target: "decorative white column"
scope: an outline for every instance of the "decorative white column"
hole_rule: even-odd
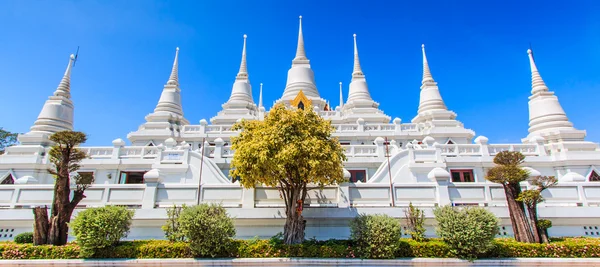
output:
[[[121,152],[121,148],[125,146],[125,141],[120,138],[119,138],[112,141],[113,146],[112,159],[119,159]]]
[[[439,167],[436,167],[428,173],[427,177],[432,181],[437,182],[437,191],[438,205],[443,206],[451,204],[451,201],[449,193],[448,188],[450,177],[450,173],[444,169]]]
[[[157,190],[158,184],[163,181],[160,176],[160,173],[158,169],[153,169],[144,174],[144,181],[146,185],[146,188],[144,192],[142,203],[142,209],[152,209],[155,207]]]

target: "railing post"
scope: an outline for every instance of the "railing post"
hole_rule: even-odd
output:
[[[200,125],[200,132],[201,134],[205,134],[206,132],[206,127],[208,123],[207,122],[205,119],[203,119],[199,121]]]
[[[360,132],[364,132],[364,127],[365,123],[364,119],[360,118],[358,119],[357,120],[358,129],[356,129]]]
[[[158,184],[161,182],[160,173],[158,169],[153,169],[144,174],[144,181],[146,185],[146,188],[143,195],[142,205],[142,209],[152,209],[155,207],[157,191]]]
[[[248,188],[250,189],[243,188],[242,195],[243,199],[242,200],[242,208],[254,208],[255,206],[255,189],[253,188]]]
[[[401,132],[402,131],[401,126],[401,119],[397,117],[393,120],[394,128],[394,132],[397,134]]]
[[[488,138],[484,136],[480,136],[475,139],[475,143],[479,145],[480,147],[480,151],[483,157],[484,156],[490,156],[488,145]]]
[[[349,183],[343,183],[338,186],[338,208],[346,208],[350,207],[350,200],[349,187]]]
[[[119,138],[112,141],[113,147],[113,149],[111,158],[114,159],[119,159],[120,155],[121,148],[125,146],[125,141],[120,138]]]
[[[215,143],[214,159],[218,159],[222,158],[223,149],[224,141],[222,138],[218,138],[214,141]]]
[[[377,156],[380,158],[384,158],[386,154],[384,142],[386,141],[381,137],[377,137],[374,141],[377,147]]]
[[[543,138],[539,136],[534,136],[531,141],[534,142],[535,142],[538,156],[548,156],[548,154],[545,148],[544,141],[545,141],[544,138]]]

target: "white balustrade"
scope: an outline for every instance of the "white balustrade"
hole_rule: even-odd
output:
[[[107,159],[112,157],[113,149],[115,148],[111,147],[83,147],[78,149],[82,150],[93,159]]]
[[[377,145],[346,145],[342,146],[345,150],[345,152],[346,156],[351,157],[376,157],[377,155]]]

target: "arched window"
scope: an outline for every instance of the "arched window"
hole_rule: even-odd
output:
[[[594,170],[593,169],[589,176],[589,181],[592,182],[600,182],[600,175],[598,175],[598,173]]]
[[[305,107],[303,102],[301,100],[298,104],[298,108],[302,109],[303,111]]]
[[[452,145],[455,144],[451,139],[449,139],[446,144]]]

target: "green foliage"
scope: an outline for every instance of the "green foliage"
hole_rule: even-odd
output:
[[[516,200],[522,202],[527,206],[530,207],[535,205],[543,201],[543,198],[540,191],[535,189],[531,189],[533,190],[526,190],[521,192]]]
[[[520,166],[523,162],[525,158],[523,154],[517,151],[500,151],[494,158],[494,163],[498,165],[488,170],[486,177],[486,179],[490,181],[495,183],[506,184],[512,184],[521,182],[526,180],[529,176],[529,172],[521,168]]]
[[[546,219],[538,219],[538,227],[543,230],[544,230],[548,229],[552,227],[552,222],[550,220]]]
[[[342,161],[346,159],[343,149],[337,139],[331,136],[334,129],[331,125],[331,121],[324,119],[313,111],[311,106],[305,109],[287,109],[281,104],[273,107],[264,120],[244,120],[234,125],[232,130],[242,130],[238,137],[232,137],[232,149],[236,150],[231,165],[230,177],[240,177],[240,183],[247,188],[253,187],[257,184],[264,184],[268,186],[281,186],[282,180],[285,184],[303,184],[312,183],[322,185],[326,185],[344,182]]]
[[[425,221],[424,215],[424,211],[412,205],[410,201],[408,209],[405,210],[405,215],[407,222],[408,234],[410,234],[413,240],[421,242],[425,240],[425,229],[424,225]]]
[[[483,208],[475,207],[456,208],[451,206],[445,206],[443,207],[434,209],[434,214],[438,224],[437,229],[437,233],[445,243],[449,246],[452,253],[461,258],[472,259],[485,254],[493,248],[493,241],[498,232],[498,220],[493,213]]]
[[[269,240],[251,239],[253,240],[234,240],[227,248],[226,256],[236,258],[304,257],[309,258],[356,258],[354,248],[351,243],[345,240],[337,240],[319,241],[311,240],[297,245],[271,244]],[[600,257],[600,239],[594,238],[566,238],[561,240],[554,239],[548,244],[524,243],[517,242],[512,239],[495,239],[491,251],[480,257],[495,258],[513,258],[520,257],[529,258],[533,257],[540,258],[567,258]],[[188,242],[171,242],[164,240],[145,240],[143,241],[125,241],[113,246],[98,250],[94,258],[192,258],[193,255]],[[72,243],[62,246],[19,244],[8,242],[0,242],[0,259],[10,260],[21,259],[80,259],[80,249],[78,244]],[[399,240],[399,249],[395,257],[406,258],[417,257],[434,258],[450,258],[455,257],[448,245],[438,239],[432,239],[426,242],[417,242],[413,240]]]
[[[0,155],[4,154],[4,152],[5,148],[15,144],[17,143],[17,138],[18,134],[16,133],[12,133],[3,129],[4,128],[0,127]]]
[[[230,245],[232,238],[236,233],[232,218],[230,218],[222,206],[215,204],[202,204],[185,208],[181,213],[178,221],[181,232],[190,242],[190,247],[194,256],[205,257],[212,257],[223,256]]]
[[[14,237],[14,242],[18,244],[33,243],[33,233],[31,232],[24,232],[19,234]]]
[[[71,225],[78,244],[81,246],[81,252],[83,257],[92,257],[98,250],[116,245],[121,239],[127,236],[130,228],[132,218],[134,214],[134,210],[128,210],[124,207],[110,206],[105,207],[91,208],[81,211],[75,218]]]
[[[165,236],[169,241],[173,242],[180,241],[184,241],[185,237],[181,231],[179,226],[179,222],[178,220],[182,210],[186,208],[185,203],[181,206],[177,206],[173,205],[173,207],[167,208],[167,215],[168,217],[166,223],[160,228],[165,232]]]
[[[384,214],[370,215],[361,214],[353,219],[350,223],[351,234],[351,238],[360,256],[364,258],[394,258],[398,250],[401,236],[401,229],[400,222],[396,219]]]

